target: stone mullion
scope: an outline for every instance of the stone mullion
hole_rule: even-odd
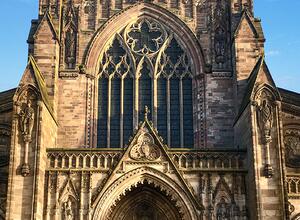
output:
[[[108,108],[107,111],[107,148],[110,148],[110,128],[111,106],[111,83],[112,79],[110,76],[108,79],[108,93],[107,108]]]
[[[92,219],[92,174],[93,173],[89,172],[89,181],[88,188],[89,186],[88,191],[88,211],[87,220]]]
[[[123,145],[123,140],[124,142],[123,138],[124,134],[123,136],[124,130],[123,131],[124,125],[124,77],[121,77],[121,83],[120,100],[120,146],[122,149]]]
[[[154,127],[157,128],[157,106],[158,108],[157,99],[158,99],[157,94],[157,79],[154,75],[153,78],[153,82],[152,95],[153,99],[152,100],[152,119]]]
[[[133,124],[134,128],[137,128],[138,126],[138,116],[139,106],[138,108],[139,103],[138,100],[139,96],[138,92],[139,94],[139,79],[136,75],[135,77],[134,90],[134,95],[133,99],[134,103],[133,120],[134,123]]]
[[[58,193],[59,188],[58,190],[59,184],[59,174],[57,171],[55,174],[56,179],[55,180],[54,191],[55,189],[55,203],[56,201],[54,215],[55,215],[54,218],[54,220],[58,220],[59,218],[60,209],[59,200],[59,191]]]
[[[179,91],[180,107],[180,147],[183,148],[184,146],[184,137],[183,120],[183,91],[182,78],[180,78],[179,83]]]
[[[84,194],[83,189],[84,185],[83,181],[84,183],[84,174],[82,171],[80,176],[81,178],[80,182],[81,186],[80,188],[80,192],[79,197],[80,195],[79,202],[79,219],[82,220],[83,220],[84,203],[83,198],[84,198]]]
[[[167,103],[167,143],[169,147],[171,143],[171,134],[170,117],[170,80],[168,77],[166,81],[167,85],[166,87]]]

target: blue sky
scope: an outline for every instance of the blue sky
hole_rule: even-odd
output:
[[[273,77],[278,87],[282,87],[300,93],[300,15],[299,11],[300,5],[300,0],[254,0],[255,4],[255,16],[261,18],[266,39],[267,39],[265,47],[266,53],[266,60]],[[0,63],[1,69],[0,91],[6,90],[17,86],[26,65],[27,59],[27,46],[26,42],[30,26],[30,20],[37,17],[38,0],[10,0],[1,2],[0,25],[1,32],[0,37],[1,44],[0,45]]]

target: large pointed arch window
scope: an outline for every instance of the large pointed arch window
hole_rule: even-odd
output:
[[[184,48],[180,40],[175,36],[165,27],[159,23],[150,19],[143,18],[134,23],[128,24],[123,30],[116,34],[113,40],[107,44],[100,58],[100,65],[98,81],[98,126],[97,141],[98,147],[118,148],[126,145],[135,128],[137,128],[139,122],[143,120],[144,109],[147,105],[151,111],[149,117],[168,146],[178,148],[192,148],[194,144],[193,117],[193,79],[191,61],[189,54]]]

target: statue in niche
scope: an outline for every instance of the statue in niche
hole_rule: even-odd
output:
[[[229,207],[223,198],[222,198],[220,202],[217,206],[217,210],[216,217],[217,220],[229,220],[230,218],[230,212]]]
[[[265,90],[262,90],[259,94],[258,99],[259,97],[259,102],[255,104],[257,107],[257,122],[261,132],[261,139],[263,146],[264,144],[265,152],[265,161],[264,174],[266,178],[272,178],[274,174],[274,172],[273,168],[271,164],[270,149],[270,144],[272,140],[271,135],[271,131],[273,124],[273,111],[272,106],[270,102],[272,98],[271,94]]]
[[[219,26],[216,30],[215,35],[215,52],[216,62],[219,63],[224,63],[225,61],[226,46],[226,42],[225,31],[220,27]]]
[[[272,108],[268,101],[269,100],[263,100],[261,105],[259,107],[259,120],[261,129],[266,139],[271,137],[271,130],[273,122],[273,119]]]
[[[70,198],[63,204],[64,210],[64,220],[74,220],[74,214],[72,204],[72,202]]]
[[[71,28],[66,32],[65,45],[65,61],[68,66],[68,68],[74,68],[76,63],[76,43],[77,35],[76,31],[72,28]]]
[[[20,128],[23,136],[30,140],[31,138],[34,122],[34,114],[35,116],[34,110],[32,106],[32,101],[30,100],[29,99],[24,109],[21,111],[20,116]]]

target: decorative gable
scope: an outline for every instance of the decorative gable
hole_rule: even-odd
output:
[[[34,35],[35,43],[50,43],[46,41],[45,42],[45,38],[49,39],[58,40],[58,35],[55,29],[52,21],[51,16],[48,12],[46,12],[43,17],[38,26],[36,31]]]
[[[168,194],[172,195],[173,199],[182,205],[182,210],[184,205],[183,198],[179,195],[175,195],[177,190],[182,191],[186,200],[196,209],[200,211],[202,207],[196,199],[191,186],[189,186],[181,173],[177,168],[173,161],[167,153],[168,147],[162,143],[162,139],[158,134],[147,117],[148,112],[146,107],[146,110],[144,121],[140,125],[135,134],[118,163],[99,189],[97,194],[93,201],[93,205],[94,205],[100,208],[106,203],[105,200],[108,195],[112,195],[117,190],[120,195],[126,194],[126,191],[136,187],[138,184],[142,184],[146,182],[159,186],[161,190],[165,190]],[[117,201],[120,196],[117,196]]]
[[[237,37],[258,38],[259,36],[255,27],[253,23],[252,19],[247,10],[244,10],[235,32],[234,36]]]

